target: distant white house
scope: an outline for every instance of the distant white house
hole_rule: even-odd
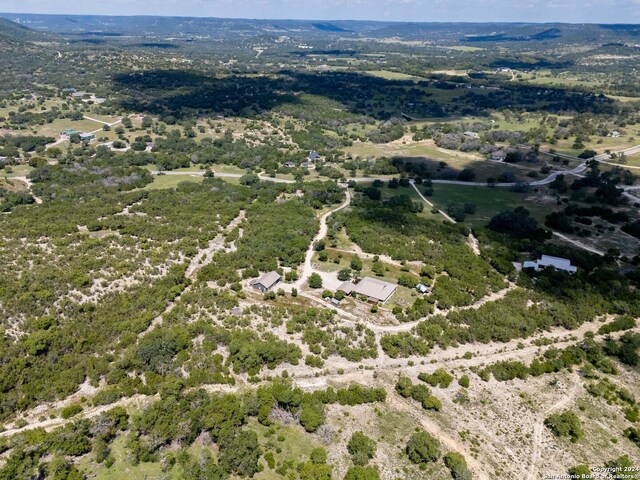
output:
[[[548,267],[553,267],[557,270],[564,271],[570,273],[576,273],[577,267],[572,265],[570,260],[568,259],[546,255],[542,255],[541,259],[534,261],[527,261],[523,263],[523,268],[532,268],[536,271],[540,271]]]
[[[475,139],[479,138],[479,134],[475,132],[471,131],[466,131],[463,133],[466,137]]]
[[[266,273],[259,278],[251,282],[251,286],[264,293],[270,290],[281,280],[281,275],[274,271]]]
[[[284,167],[291,168],[295,168],[297,165],[293,162],[289,161],[284,163]]]
[[[421,293],[424,294],[428,293],[429,292],[429,288],[428,286],[421,283],[420,283],[416,285],[416,290]]]
[[[607,136],[614,138],[618,138],[622,136],[622,135],[619,131],[615,130],[608,134],[610,135]]]

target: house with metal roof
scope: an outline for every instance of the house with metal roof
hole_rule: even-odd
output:
[[[369,302],[378,303],[386,303],[393,294],[398,286],[387,282],[369,277],[365,277],[355,285],[353,292],[359,295],[367,297]]]
[[[527,261],[523,263],[523,268],[532,268],[536,271],[540,271],[548,267],[553,267],[557,270],[559,270],[571,273],[576,273],[577,267],[571,264],[571,260],[547,255],[542,255],[541,259],[534,261]]]
[[[355,285],[350,281],[345,281],[338,287],[337,291],[341,291],[345,293],[347,295],[351,295],[355,289]]]
[[[259,278],[251,282],[251,286],[264,293],[272,289],[276,284],[280,282],[281,278],[280,274],[274,271],[266,273]]]

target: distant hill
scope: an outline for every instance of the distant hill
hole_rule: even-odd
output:
[[[348,32],[349,30],[342,28],[332,24],[326,23],[313,23],[312,26],[317,29],[319,30],[331,32]]]
[[[15,43],[23,43],[41,41],[51,40],[51,36],[42,33],[4,18],[0,18],[0,41]]]
[[[249,38],[262,35],[285,35],[301,39],[321,39],[332,36],[344,38],[395,38],[410,41],[423,41],[441,44],[463,44],[473,43],[479,46],[500,43],[520,44],[535,43],[559,44],[566,43],[590,44],[631,43],[636,44],[640,33],[640,25],[625,25],[513,23],[434,23],[340,20],[329,21],[203,18],[146,16],[110,16],[19,14],[0,13],[0,17],[20,23],[13,23],[3,19],[0,23],[0,37],[24,41],[32,41],[56,38],[49,35],[60,35],[72,42],[79,41],[101,43],[107,38],[134,37],[159,48],[156,44],[168,44],[167,39],[182,39],[205,38],[224,40],[235,34],[238,38]]]

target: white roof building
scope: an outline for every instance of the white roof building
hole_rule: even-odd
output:
[[[534,261],[527,261],[523,263],[523,268],[532,268],[536,271],[540,271],[547,267],[554,267],[555,269],[565,271],[571,273],[576,273],[577,267],[572,265],[570,260],[568,259],[546,255],[542,255],[541,259]]]

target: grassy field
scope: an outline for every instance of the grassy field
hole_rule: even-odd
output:
[[[103,124],[88,120],[73,121],[69,119],[58,119],[49,124],[46,124],[38,128],[37,131],[39,135],[48,136],[58,138],[63,130],[68,129],[74,129],[83,132],[91,132],[102,128]]]
[[[589,78],[582,76],[578,76],[573,72],[552,72],[549,70],[539,70],[534,73],[515,72],[518,74],[518,79],[528,83],[545,86],[568,87],[596,87],[601,86],[604,82],[593,78]]]
[[[372,70],[370,71],[365,71],[365,73],[381,78],[389,80],[420,80],[422,77],[419,77],[399,72],[395,72],[386,70]]]
[[[496,214],[502,211],[511,209],[521,206],[526,207],[538,221],[544,221],[546,215],[557,208],[554,199],[541,193],[528,192],[523,194],[513,192],[505,188],[494,188],[452,185],[437,185],[433,185],[434,195],[427,199],[446,212],[448,204],[454,203],[458,204],[471,203],[476,204],[476,213],[467,216],[465,221],[472,224],[485,225]]]
[[[490,177],[498,177],[502,172],[511,171],[518,178],[524,180],[527,170],[536,168],[535,164],[527,169],[507,164],[492,162],[477,154],[460,152],[439,148],[430,140],[416,142],[379,144],[367,142],[356,142],[350,147],[345,148],[345,152],[353,156],[368,157],[385,157],[389,158],[400,157],[431,163],[432,170],[438,169],[438,162],[445,162],[449,168],[458,172],[466,168],[472,168],[476,173],[478,181],[484,181]]]
[[[25,164],[21,164],[23,165],[10,166],[11,172],[9,174],[6,170],[0,171],[0,176],[5,177],[10,179],[16,177],[22,177],[27,175],[33,168]]]
[[[28,190],[28,185],[24,182],[19,180],[15,180],[0,178],[0,189],[9,191],[11,192],[15,192]]]
[[[638,167],[640,167],[640,154],[635,154],[637,155],[628,156],[626,165]]]
[[[114,465],[107,469],[103,466],[99,466],[94,463],[92,454],[85,456],[79,463],[79,470],[86,472],[92,472],[94,480],[113,480],[148,479],[165,478],[160,463],[148,463],[142,462],[134,466],[128,459],[128,454],[125,449],[126,437],[123,435],[114,440],[111,446],[112,452],[115,459]],[[168,478],[173,479],[181,478],[179,476],[170,474]]]
[[[176,188],[179,184],[183,182],[200,183],[204,180],[204,176],[195,176],[186,174],[184,175],[168,175],[154,176],[154,181],[143,188],[150,190],[166,189],[171,188]]]
[[[485,50],[484,48],[468,46],[460,45],[456,46],[452,46],[446,48],[453,50],[465,52],[476,52]]]
[[[402,195],[406,195],[410,197],[412,201],[422,203],[424,204],[424,210],[417,215],[424,218],[437,220],[441,220],[442,216],[439,214],[435,214],[431,212],[431,207],[424,202],[417,193],[413,187],[399,187],[396,189],[392,189],[384,187],[382,189],[382,195],[383,199],[387,199],[396,196]]]

